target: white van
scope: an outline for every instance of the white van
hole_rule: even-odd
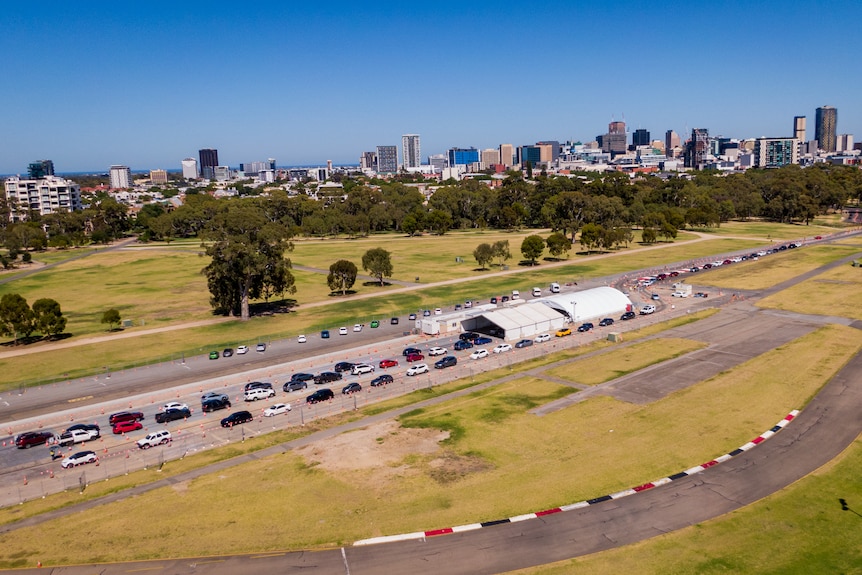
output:
[[[550,285],[550,289],[551,293],[560,293],[560,285],[557,283],[551,283]]]
[[[532,288],[532,295],[533,297],[537,297],[541,296],[541,288],[537,287],[533,287],[535,288]]]
[[[511,298],[512,300],[516,300],[520,299],[520,294],[518,290],[512,290],[512,294]]]

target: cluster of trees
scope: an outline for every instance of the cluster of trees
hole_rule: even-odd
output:
[[[355,283],[358,273],[358,268],[351,261],[341,259],[331,265],[327,279],[328,286],[332,292],[340,292],[344,295],[350,290]],[[382,248],[374,248],[367,251],[362,258],[362,265],[364,270],[377,279],[381,286],[384,285],[383,277],[391,277],[393,272],[390,252]]]
[[[536,234],[525,237],[521,244],[520,251],[530,265],[535,265],[537,260],[542,254],[546,247],[551,255],[556,258],[570,251],[572,244],[568,238],[559,232],[555,232],[545,238]],[[504,262],[512,257],[508,240],[501,240],[496,242],[479,244],[473,251],[473,257],[483,270],[495,260],[498,260],[498,265],[502,266]]]
[[[12,336],[16,344],[22,338],[29,338],[35,331],[49,338],[53,338],[63,333],[66,326],[66,319],[62,313],[59,303],[49,297],[36,300],[31,308],[26,299],[17,293],[6,293],[0,299],[0,331],[3,335]]]

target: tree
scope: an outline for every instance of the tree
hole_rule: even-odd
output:
[[[104,312],[101,319],[101,323],[109,325],[109,331],[114,329],[115,325],[119,326],[121,322],[121,316],[118,310],[112,308]]]
[[[430,231],[435,234],[442,236],[452,227],[452,217],[448,212],[441,210],[434,210],[427,216],[427,224]]]
[[[0,299],[0,329],[3,335],[8,335],[13,337],[17,345],[20,336],[29,337],[34,330],[33,313],[25,298],[16,293],[6,293]]]
[[[530,235],[523,239],[521,246],[521,252],[524,257],[528,259],[531,265],[535,265],[537,260],[541,255],[544,250],[545,243],[542,237],[538,235]]]
[[[362,258],[362,263],[363,269],[379,280],[381,286],[384,285],[383,277],[391,277],[393,269],[390,252],[382,248],[372,248],[365,253]]]
[[[291,262],[283,256],[286,251],[292,249],[292,245],[287,239],[289,232],[281,223],[268,220],[263,209],[251,199],[228,201],[212,219],[201,233],[204,240],[211,240],[210,244],[204,243],[205,253],[213,259],[201,272],[206,275],[211,296],[210,303],[217,312],[239,315],[244,321],[249,319],[249,301],[267,295],[295,292],[294,277],[290,272]]]
[[[416,216],[412,214],[407,214],[403,219],[401,223],[401,228],[404,233],[411,237],[420,229],[420,225]]]
[[[657,238],[657,234],[655,229],[651,227],[645,227],[642,232],[642,242],[649,245],[655,243]]]
[[[571,243],[567,237],[563,234],[558,232],[555,232],[548,237],[545,241],[547,245],[550,255],[557,258],[563,254],[567,254],[571,247]]]
[[[605,230],[602,226],[592,223],[588,223],[581,228],[580,243],[588,252],[592,250],[593,247],[598,247],[600,244],[600,239]]]
[[[334,263],[330,267],[329,275],[327,279],[328,285],[331,291],[341,291],[342,295],[354,285],[358,272],[358,268],[351,261],[341,259]]]
[[[32,307],[34,318],[34,324],[36,329],[43,334],[52,338],[64,332],[66,325],[66,319],[63,315],[59,303],[52,299],[48,298],[42,298],[35,301]]]
[[[509,240],[500,240],[496,242],[492,245],[493,253],[493,257],[500,260],[499,266],[502,266],[504,261],[512,258],[509,248]]]
[[[494,255],[494,250],[490,243],[482,243],[474,249],[473,256],[482,269],[486,269],[487,265],[493,261]]]

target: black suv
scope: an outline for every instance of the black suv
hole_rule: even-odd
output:
[[[342,372],[351,371],[354,366],[354,363],[348,362],[340,362],[334,365],[334,372]]]
[[[263,382],[256,381],[248,383],[244,386],[244,391],[248,391],[254,389],[273,389],[272,383],[267,382]]]
[[[238,411],[222,419],[220,423],[222,427],[226,428],[231,427],[235,425],[245,423],[253,420],[252,414],[248,411]]]
[[[579,332],[586,332],[591,330],[594,328],[594,324],[590,322],[586,322],[579,326],[577,330]]]
[[[447,356],[435,362],[434,367],[437,369],[441,369],[453,366],[457,364],[457,360],[455,356]]]
[[[290,380],[283,385],[283,392],[289,392],[308,388],[307,387],[307,382],[300,380]]]
[[[315,376],[313,380],[315,384],[320,384],[334,382],[342,379],[342,374],[334,372],[322,372],[320,375]]]
[[[310,395],[306,399],[307,403],[311,404],[332,399],[334,398],[334,394],[332,390],[327,388],[323,388],[316,391]]]
[[[621,320],[630,320],[635,318],[636,316],[635,312],[631,311],[627,311],[621,316]]]
[[[296,373],[291,376],[291,381],[308,381],[314,379],[314,375],[310,373]]]
[[[163,412],[156,413],[155,417],[156,423],[165,423],[176,420],[187,418],[191,416],[190,410],[187,408],[180,409],[174,408],[166,410]]]
[[[213,398],[202,401],[202,412],[210,412],[230,408],[231,404],[229,400],[225,398]]]

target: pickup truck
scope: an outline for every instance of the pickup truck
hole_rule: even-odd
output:
[[[60,435],[57,441],[58,445],[63,446],[81,443],[99,438],[100,436],[99,431],[95,430],[72,430],[74,431],[67,432]]]

